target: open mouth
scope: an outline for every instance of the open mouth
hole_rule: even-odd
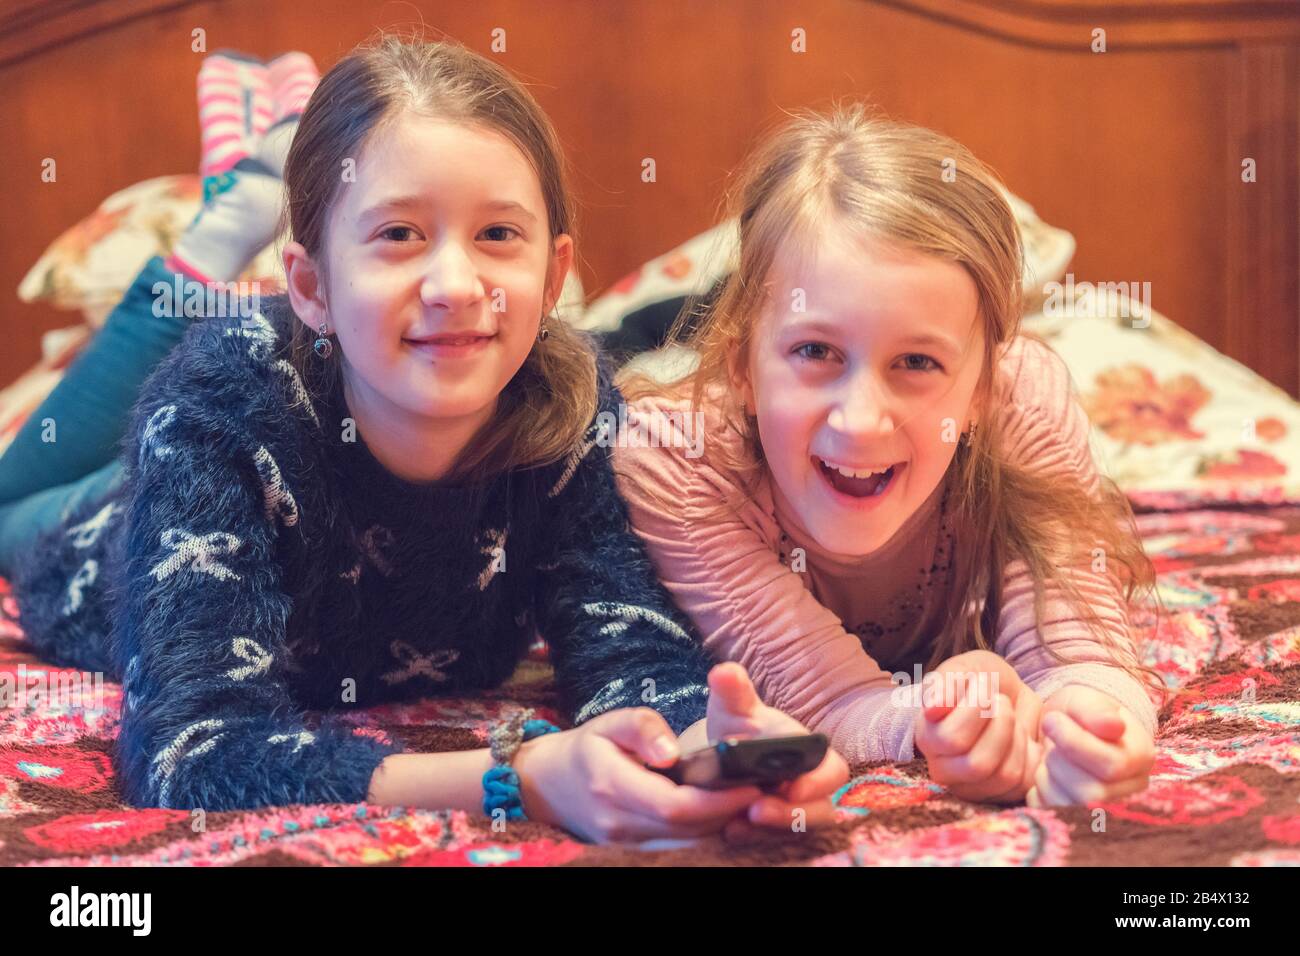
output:
[[[813,455],[813,460],[821,474],[834,491],[852,498],[861,499],[882,497],[893,485],[898,474],[906,467],[906,463],[895,463],[882,470],[855,470],[842,466],[832,465]]]

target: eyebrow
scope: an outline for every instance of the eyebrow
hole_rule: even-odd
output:
[[[931,332],[916,332],[902,336],[899,340],[900,344],[924,347],[929,346],[940,348],[952,354],[961,355],[962,349],[949,336]],[[815,319],[797,320],[789,324],[787,328],[801,334],[823,334],[832,336],[838,332],[837,328]]]
[[[417,195],[400,195],[385,199],[364,210],[359,217],[363,223],[387,213],[422,208],[425,204],[425,198]],[[496,212],[513,212],[535,223],[537,217],[518,201],[501,199],[480,203],[480,209]]]
[[[536,221],[536,216],[522,204],[513,200],[495,200],[482,204],[482,208],[499,212],[512,212],[523,216],[534,222]]]
[[[945,335],[934,333],[914,333],[903,337],[902,342],[906,344],[922,346],[932,346],[947,350],[955,354],[960,354],[962,350],[952,339]]]

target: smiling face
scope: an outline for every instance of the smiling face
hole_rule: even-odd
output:
[[[769,298],[756,323],[747,360],[736,379],[748,408],[754,414],[776,497],[825,550],[844,555],[867,555],[886,543],[938,486],[956,452],[956,437],[979,415],[973,403],[985,349],[974,282],[962,266],[872,240],[864,240],[843,229],[823,229],[814,250],[801,260],[779,249],[769,277]]]
[[[340,345],[349,407],[373,421],[483,422],[490,419],[500,392],[521,367],[536,340],[542,316],[555,301],[571,258],[571,239],[562,235],[552,242],[540,182],[527,158],[509,138],[495,131],[406,113],[375,131],[363,149],[352,182],[345,181],[329,217],[325,255],[328,266],[327,313],[295,303],[297,314],[312,328],[327,320]]]

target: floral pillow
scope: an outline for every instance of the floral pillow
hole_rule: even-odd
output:
[[[90,215],[70,228],[52,243],[20,283],[18,297],[28,303],[45,302],[57,308],[81,311],[92,326],[99,327],[146,262],[155,255],[167,255],[199,209],[202,197],[201,178],[196,175],[170,175],[143,181],[111,195]],[[272,245],[259,254],[240,279],[260,281],[264,287],[281,288],[283,272]]]
[[[1300,403],[1242,364],[1226,356],[1147,305],[1143,311],[1125,296],[1096,298],[1094,308],[1064,309],[1025,317],[1024,327],[1043,337],[1065,360],[1093,426],[1092,441],[1095,459],[1137,505],[1156,509],[1245,502],[1276,503],[1300,500]]]

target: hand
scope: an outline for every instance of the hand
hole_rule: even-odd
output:
[[[519,776],[523,807],[529,819],[558,825],[591,842],[639,842],[656,838],[681,839],[716,833],[761,795],[755,786],[716,791],[678,785],[644,765],[669,766],[680,756],[675,736],[661,714],[647,707],[612,710],[568,731],[543,735],[521,745],[512,763]]]
[[[763,796],[750,806],[746,818],[729,824],[723,834],[730,840],[741,841],[755,834],[755,827],[790,828],[796,812],[801,810],[804,824],[811,827],[834,823],[835,813],[829,797],[849,780],[849,771],[843,757],[829,748],[821,763],[814,769],[773,789],[774,793]],[[728,737],[749,738],[789,736],[809,733],[808,729],[796,719],[762,702],[744,667],[735,661],[716,665],[709,673],[710,694],[706,720],[708,742],[713,743]]]
[[[1090,804],[1116,799],[1146,789],[1155,758],[1154,740],[1130,711],[1105,693],[1081,685],[1069,685],[1051,695],[1045,704],[1042,721],[1045,755],[1026,800],[1030,807]]]
[[[961,799],[998,803],[1015,803],[1024,799],[1032,786],[1043,755],[1039,724],[1042,702],[1000,655],[978,650],[955,656],[944,662],[922,681],[922,707],[915,720],[915,746],[927,759],[930,777]]]

